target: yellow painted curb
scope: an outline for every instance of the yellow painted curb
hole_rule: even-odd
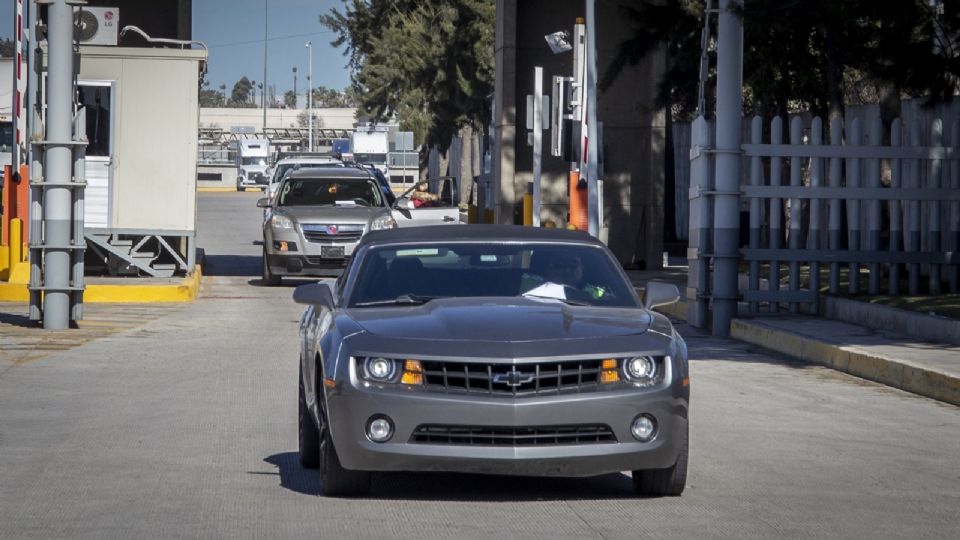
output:
[[[834,345],[801,335],[735,318],[731,324],[731,337],[812,363],[822,365],[866,379],[951,404],[960,406],[960,378],[916,366],[897,360],[866,352],[851,346]]]
[[[202,275],[201,265],[196,265],[193,271],[178,284],[164,285],[87,285],[84,294],[84,303],[158,303],[187,302],[195,300],[198,294]],[[29,302],[29,292],[26,285],[20,284],[0,283],[0,301],[15,302]]]

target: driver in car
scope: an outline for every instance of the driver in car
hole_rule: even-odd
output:
[[[595,300],[602,298],[606,293],[605,287],[587,283],[584,279],[582,262],[579,257],[573,256],[560,252],[553,252],[548,254],[546,262],[541,269],[542,276],[525,274],[524,279],[525,284],[522,290],[526,291],[543,283],[552,282],[585,294]],[[541,257],[547,254],[541,253]]]

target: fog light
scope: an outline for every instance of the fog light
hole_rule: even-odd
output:
[[[393,433],[393,427],[388,417],[382,416],[375,416],[368,421],[367,428],[367,436],[371,441],[380,443],[385,442],[391,438]]]
[[[633,421],[631,427],[631,433],[635,439],[641,442],[647,442],[653,439],[656,434],[657,426],[655,419],[651,416],[643,414],[636,417]]]

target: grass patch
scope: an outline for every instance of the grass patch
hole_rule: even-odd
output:
[[[885,296],[863,297],[862,300],[877,304],[903,309],[926,314],[930,314],[960,320],[960,294],[943,294],[936,296]]]

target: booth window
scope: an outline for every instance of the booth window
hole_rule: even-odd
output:
[[[81,83],[78,87],[78,97],[79,105],[86,108],[86,122],[87,136],[89,143],[86,149],[86,156],[109,157],[111,153],[111,86],[85,85]]]

